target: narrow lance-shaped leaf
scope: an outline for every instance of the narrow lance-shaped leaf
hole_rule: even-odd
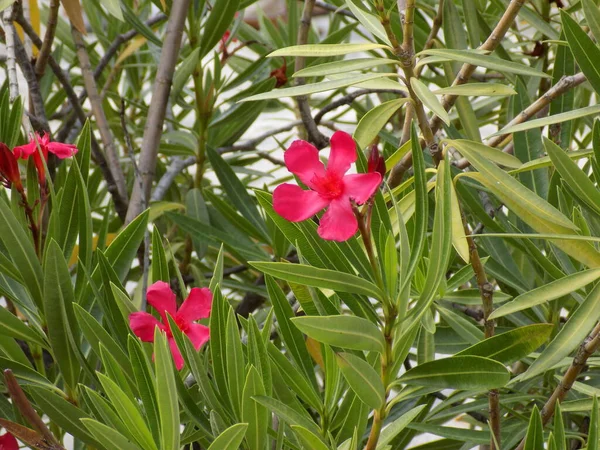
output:
[[[351,388],[362,401],[373,409],[377,409],[381,408],[385,401],[385,388],[378,373],[373,368],[369,363],[354,355],[347,353],[342,353],[336,355],[338,365]]]

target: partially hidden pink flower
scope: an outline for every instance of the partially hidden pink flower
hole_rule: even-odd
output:
[[[296,185],[285,183],[277,187],[273,194],[273,207],[278,214],[287,220],[297,222],[309,219],[324,208],[328,208],[320,220],[318,231],[319,236],[326,240],[345,241],[352,237],[358,229],[358,223],[353,211],[351,201],[361,204],[365,203],[376,191],[382,180],[381,174],[377,172],[362,174],[346,174],[357,157],[355,142],[349,134],[338,130],[330,139],[331,148],[330,155],[326,168],[320,160],[318,150],[308,142],[301,140],[294,141],[285,153],[284,158],[288,170],[297,176],[310,190],[305,190]]]
[[[1,436],[0,437],[0,450],[19,450],[19,446],[17,441],[15,437],[10,433],[7,433]]]
[[[77,147],[72,144],[68,144],[57,142],[51,142],[48,134],[41,135],[37,133],[31,138],[29,143],[24,145],[15,147],[13,151],[16,158],[27,159],[33,155],[36,168],[38,172],[38,177],[41,185],[44,185],[46,180],[45,169],[37,149],[38,144],[42,154],[47,162],[49,152],[55,155],[60,159],[63,159],[74,156],[78,151]]]
[[[10,188],[13,184],[19,191],[23,190],[17,159],[14,154],[4,143],[0,142],[0,184]]]
[[[130,326],[135,335],[145,342],[153,342],[156,327],[166,333],[171,352],[176,366],[179,371],[184,365],[184,360],[176,344],[167,319],[167,313],[171,316],[179,329],[187,335],[197,351],[209,340],[209,328],[194,321],[209,317],[212,303],[212,294],[208,288],[193,288],[188,296],[179,309],[177,310],[176,297],[168,284],[162,281],[157,281],[147,289],[147,302],[160,314],[162,321],[158,320],[150,314],[145,312],[136,312],[129,315]]]

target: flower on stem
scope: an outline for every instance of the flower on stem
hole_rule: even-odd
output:
[[[23,189],[18,164],[17,158],[4,143],[0,143],[0,182],[9,189],[13,184],[20,193]]]
[[[1,436],[0,437],[0,450],[19,450],[19,446],[18,443],[16,439],[12,434],[8,432]]]
[[[273,194],[273,207],[278,214],[287,220],[297,222],[308,219],[324,208],[329,208],[321,218],[317,233],[325,240],[345,241],[352,237],[358,229],[358,223],[351,203],[362,204],[367,202],[376,191],[382,180],[381,174],[377,172],[362,174],[346,174],[357,157],[355,142],[349,134],[338,130],[331,138],[331,152],[326,168],[319,159],[318,150],[308,142],[301,140],[294,141],[283,156],[288,170],[297,176],[310,190],[305,190],[296,185],[285,183],[277,187]]]
[[[194,322],[199,319],[208,318],[210,314],[212,301],[212,294],[208,288],[193,288],[188,296],[179,309],[177,308],[175,295],[167,283],[158,280],[147,289],[147,301],[160,314],[162,321],[158,320],[150,314],[145,312],[136,312],[129,315],[130,326],[135,335],[145,342],[154,342],[154,332],[156,327],[166,333],[171,352],[178,371],[183,367],[184,361],[174,339],[167,317],[168,312],[179,329],[188,336],[197,351],[209,340],[209,328],[203,325]]]
[[[59,159],[63,159],[74,156],[78,151],[77,147],[72,144],[68,144],[57,142],[51,142],[48,134],[40,135],[37,131],[31,139],[29,143],[24,145],[15,147],[13,151],[16,158],[27,159],[32,155],[38,172],[38,177],[41,185],[45,185],[46,179],[44,165],[40,157],[38,150],[38,144],[46,162],[48,159],[48,152],[56,155]]]
[[[376,172],[380,174],[383,178],[385,176],[386,170],[385,160],[381,155],[376,144],[371,146],[368,159],[368,172],[371,173]]]

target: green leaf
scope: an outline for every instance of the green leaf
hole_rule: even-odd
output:
[[[239,0],[216,0],[213,4],[209,16],[204,25],[200,45],[200,58],[202,58],[216,45],[232,22],[239,5]]]
[[[360,149],[364,149],[374,140],[390,119],[402,105],[409,101],[407,98],[397,98],[383,103],[368,111],[360,120],[354,132],[353,137]]]
[[[355,0],[346,0],[345,3],[356,18],[368,31],[391,47],[391,44],[384,28],[379,18],[367,12],[362,8],[356,5]]]
[[[314,450],[329,450],[329,447],[326,446],[318,435],[303,427],[296,425],[292,425],[291,427],[294,432],[303,446],[303,448]]]
[[[300,412],[278,400],[264,396],[253,397],[258,402],[271,410],[288,424],[291,425],[298,425],[317,433],[319,433],[319,428],[312,420],[308,413],[304,410]]]
[[[581,0],[581,4],[583,8],[584,14],[589,27],[596,40],[596,41],[600,40],[600,12],[596,3],[592,0]]]
[[[48,342],[46,341],[45,336],[41,335],[33,326],[28,326],[20,319],[9,311],[4,307],[0,307],[0,322],[2,325],[0,328],[0,334],[25,341],[29,343],[38,345],[44,348],[49,348]]]
[[[344,74],[349,72],[358,71],[384,65],[397,64],[397,60],[382,58],[359,58],[355,59],[351,59],[326,63],[307,67],[294,73],[292,77],[311,77],[324,76],[334,74]],[[398,89],[403,89],[399,84]]]
[[[179,448],[180,436],[180,426],[177,388],[176,390],[174,367],[171,355],[165,334],[156,326],[154,337],[154,346],[156,365],[156,393],[160,422],[161,433],[160,446],[160,450],[169,450]]]
[[[154,225],[152,235],[152,251],[151,274],[151,278],[153,282],[159,281],[170,282],[170,277],[168,265],[160,231]]]
[[[467,240],[465,234],[460,206],[454,185],[451,181],[450,185],[451,197],[451,212],[452,234],[452,244],[458,254],[463,260],[465,263],[469,263],[470,259],[469,245]]]
[[[428,49],[419,53],[419,55],[431,55],[440,57],[449,60],[465,63],[498,71],[504,73],[511,73],[515,74],[535,77],[550,78],[550,75],[538,70],[519,63],[514,62],[481,53],[480,51],[466,50],[442,49]]]
[[[434,93],[432,93],[426,85],[415,77],[410,79],[411,86],[417,96],[425,106],[441,119],[446,125],[450,125],[450,119],[447,112]]]
[[[472,430],[463,428],[444,426],[435,425],[424,423],[413,423],[408,425],[408,428],[458,441],[468,442],[470,443],[487,445],[490,441],[490,435],[489,431]],[[437,450],[437,446],[433,448]]]
[[[600,111],[600,105],[593,105],[582,108],[533,120],[506,127],[490,135],[490,137],[539,128],[547,125],[551,125],[561,123],[572,120],[591,115],[597,115]]]
[[[75,352],[78,351],[76,344],[79,333],[73,309],[74,295],[71,279],[67,265],[61,250],[56,241],[52,240],[49,244],[44,265],[44,302],[49,341],[52,347],[53,353],[66,383],[73,391],[77,384],[81,368]]]
[[[551,324],[534,324],[517,328],[494,336],[486,339],[459,352],[454,356],[482,356],[499,362],[503,364],[507,365],[524,358],[537,349],[549,339],[552,333],[554,326]]]
[[[172,101],[176,101],[181,91],[196,68],[200,57],[200,47],[196,47],[183,61],[175,71],[170,93]]]
[[[561,17],[564,33],[570,48],[577,63],[595,91],[600,94],[600,69],[597,62],[600,60],[600,50],[577,23],[565,11],[561,10]]]
[[[362,401],[370,407],[376,410],[380,409],[385,403],[385,388],[381,380],[380,376],[371,365],[359,357],[349,353],[341,353],[336,355],[336,359],[339,367],[343,375],[351,388]]]
[[[103,3],[105,7],[111,15],[121,21],[124,21],[123,14],[120,7],[120,1],[118,0],[107,0],[103,2]]]
[[[312,267],[307,265],[271,262],[260,262],[254,261],[249,263],[250,265],[264,273],[290,282],[339,291],[360,294],[380,299],[383,295],[378,287],[372,283],[364,279],[357,276],[337,271]]]
[[[427,405],[420,405],[410,410],[390,424],[385,427],[381,432],[381,434],[377,444],[376,450],[382,450],[400,433],[414,420],[416,419],[426,406]]]
[[[240,423],[233,425],[222,432],[213,442],[207,450],[238,450],[243,440],[248,427],[248,423]]]
[[[553,427],[553,431],[555,439],[556,446],[556,450],[567,450],[566,442],[566,438],[565,431],[560,402],[556,402],[556,408],[554,414]]]
[[[436,95],[451,95],[474,96],[504,96],[515,95],[516,91],[511,87],[503,84],[495,83],[469,83],[466,84],[451,86],[434,90],[432,93]]]
[[[240,417],[242,405],[242,400],[244,385],[244,367],[245,365],[242,346],[238,329],[237,321],[233,310],[229,307],[228,312],[226,328],[226,358],[228,379],[228,389],[230,401],[237,417]]]
[[[263,450],[267,442],[267,431],[269,424],[269,413],[267,409],[255,401],[252,397],[265,395],[265,389],[261,380],[261,376],[254,366],[250,366],[246,377],[246,381],[243,390],[241,416],[242,421],[248,424],[248,428],[246,432],[246,440],[250,450]]]
[[[339,43],[337,44],[312,44],[291,46],[277,50],[267,55],[269,57],[289,56],[320,57],[324,57],[345,55],[351,53],[364,52],[379,49],[388,49],[389,47],[385,45],[372,43],[350,44],[352,43]]]
[[[411,369],[398,379],[402,383],[443,388],[483,390],[493,389],[503,387],[510,380],[510,375],[502,363],[479,356],[454,356],[424,363]]]
[[[298,329],[317,341],[337,347],[346,348],[355,350],[372,351],[383,353],[385,344],[383,335],[379,328],[371,322],[365,319],[359,317],[346,315],[339,315],[335,316],[307,316],[292,318],[291,320]]]
[[[505,316],[512,313],[533,307],[533,306],[568,295],[597,280],[600,276],[600,269],[591,269],[579,272],[560,278],[545,285],[524,293],[493,311],[489,318],[490,320]]]
[[[127,438],[113,428],[97,421],[92,419],[84,418],[80,420],[96,439],[97,441],[102,442],[106,449],[107,448],[126,450],[141,450],[141,448],[134,444]]]
[[[544,143],[546,150],[552,161],[556,169],[567,184],[573,191],[575,195],[600,216],[600,193],[594,183],[590,180],[589,176],[582,171],[577,164],[570,159],[564,151],[550,140],[545,139]]]
[[[276,99],[288,97],[302,96],[341,88],[351,86],[369,81],[387,77],[394,77],[398,75],[391,73],[374,73],[370,74],[364,74],[351,76],[329,81],[325,81],[312,84],[308,84],[286,88],[275,89],[269,92],[259,94],[244,98],[240,101],[242,102],[271,99]]]
[[[526,380],[544,372],[570,354],[584,339],[597,321],[597,316],[596,312],[600,309],[600,283],[598,283],[575,312],[571,313],[569,319],[556,336],[529,368],[526,372],[512,380],[512,382]]]
[[[151,433],[147,426],[143,417],[136,404],[113,380],[98,372],[98,377],[108,398],[131,435],[140,446],[145,449],[153,450],[157,449]]]
[[[544,450],[544,443],[543,428],[541,416],[536,404],[535,406],[534,404],[529,423],[525,439],[525,443],[524,450]]]
[[[597,396],[594,396],[591,414],[588,434],[587,445],[587,450],[598,450],[599,446],[599,438],[600,436],[598,412],[598,405]]]

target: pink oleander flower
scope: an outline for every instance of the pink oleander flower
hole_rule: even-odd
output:
[[[13,184],[19,191],[23,190],[17,159],[14,154],[4,143],[0,142],[0,183],[9,189]]]
[[[7,433],[1,436],[0,437],[0,450],[19,450],[19,446],[17,441],[15,437],[10,433]]]
[[[318,231],[319,236],[326,240],[345,241],[352,237],[358,229],[358,223],[354,213],[351,201],[361,204],[365,203],[376,191],[382,180],[381,174],[377,172],[345,175],[357,158],[355,142],[349,134],[338,130],[331,138],[331,152],[326,168],[320,160],[318,150],[308,142],[301,140],[294,141],[285,153],[284,158],[288,170],[297,176],[310,190],[305,190],[296,185],[285,183],[277,187],[273,194],[273,207],[278,214],[287,220],[297,222],[309,219],[324,208],[328,208],[320,220]]]
[[[36,132],[35,137],[32,136],[29,143],[24,145],[15,147],[13,151],[16,158],[27,159],[32,155],[33,155],[38,174],[39,180],[41,185],[45,184],[45,173],[44,166],[38,152],[37,147],[38,143],[46,162],[48,158],[48,153],[52,153],[60,159],[63,159],[74,156],[78,151],[77,147],[72,144],[68,144],[57,142],[51,142],[48,134],[41,135]]]
[[[158,280],[147,289],[147,302],[161,315],[162,323],[150,314],[145,312],[136,312],[129,315],[130,326],[135,335],[145,342],[153,342],[155,329],[157,327],[166,333],[171,352],[176,366],[179,371],[184,365],[184,360],[176,344],[167,319],[167,313],[171,316],[181,331],[188,336],[197,351],[209,340],[209,328],[194,321],[209,317],[212,303],[212,294],[208,288],[193,288],[188,296],[179,309],[177,308],[175,295],[167,283]]]

